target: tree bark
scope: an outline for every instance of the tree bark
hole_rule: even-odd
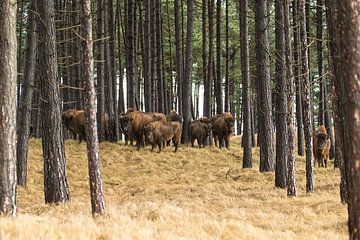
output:
[[[183,128],[182,139],[183,143],[188,143],[189,139],[188,133],[188,129],[191,119],[191,104],[192,88],[191,90],[192,82],[191,78],[192,64],[192,50],[193,28],[193,16],[194,0],[187,0],[187,20],[186,43],[186,49],[185,54],[186,62],[184,75],[183,88],[183,100],[182,105],[184,122],[183,123]]]
[[[240,18],[241,56],[241,62],[242,84],[242,94],[243,116],[243,125],[244,123],[243,131],[242,144],[244,149],[243,156],[243,168],[252,168],[252,156],[251,121],[251,104],[250,106],[251,98],[251,91],[249,69],[249,51],[248,28],[248,0],[244,0],[240,2]]]
[[[338,14],[338,28],[341,35],[339,49],[341,49],[340,58],[340,63],[341,79],[336,79],[341,86],[340,93],[340,100],[346,107],[342,112],[344,119],[343,138],[344,136],[344,154],[345,166],[347,177],[347,184],[349,197],[348,206],[348,217],[349,239],[360,239],[360,176],[359,168],[360,168],[360,105],[360,58],[359,54],[360,50],[360,31],[359,27],[360,23],[360,3],[355,0],[338,1],[337,0]]]
[[[270,81],[270,72],[269,49],[268,25],[267,4],[267,0],[263,1],[255,1],[255,25],[256,37],[256,66],[258,75],[257,78],[258,117],[259,121],[260,155],[260,172],[274,171],[275,164],[274,159],[273,133],[272,110],[272,105]]]
[[[93,57],[92,34],[91,2],[90,0],[81,0],[81,12],[82,34],[82,55],[83,83],[85,91],[85,115],[86,121],[85,128],[87,143],[87,151],[89,175],[90,190],[92,213],[94,217],[98,214],[103,215],[105,212],[105,204],[104,200],[100,170],[99,146],[97,130],[96,111],[96,102],[95,104],[96,94],[94,85],[93,66]]]
[[[293,31],[294,45],[294,77],[295,83],[296,105],[296,114],[297,136],[297,144],[298,148],[297,151],[299,156],[304,156],[304,142],[303,121],[302,100],[301,95],[300,72],[301,66],[300,68],[301,49],[299,43],[300,32],[299,29],[299,17],[298,10],[299,0],[294,0],[292,3],[293,21],[293,25],[294,33]]]
[[[294,102],[294,93],[295,95],[294,86],[294,78],[292,68],[292,58],[291,39],[291,35],[290,31],[291,27],[290,22],[290,0],[283,0],[282,2],[284,6],[284,19],[285,53],[285,62],[287,90],[287,103],[288,107],[287,120],[288,140],[287,160],[287,196],[296,196],[296,175],[294,149]]]
[[[222,90],[222,79],[221,64],[222,56],[221,51],[222,53],[221,44],[221,23],[222,25],[221,16],[221,0],[217,0],[216,21],[216,77],[215,81],[216,81],[214,92],[215,90],[216,104],[216,113],[220,115],[223,111]]]
[[[208,66],[207,63],[207,32],[206,19],[207,21],[206,14],[206,0],[202,0],[202,69],[204,88],[203,116],[210,117],[210,99],[211,85],[210,87],[207,71]]]
[[[44,175],[45,197],[45,203],[54,203],[67,202],[69,199],[69,192],[66,174],[64,143],[62,130],[58,78],[56,46],[54,3],[51,1],[41,0],[37,0],[37,12],[39,13],[37,21],[39,29],[39,64],[40,68],[39,73],[41,92],[42,139],[42,143],[44,163]]]
[[[4,0],[0,5],[0,25],[2,28],[0,34],[0,95],[1,93],[0,104],[1,110],[0,117],[1,121],[0,128],[0,198],[0,215],[16,216],[16,204],[16,102],[17,80],[17,65],[16,52],[17,48],[16,39],[16,12],[17,6],[15,0]]]
[[[275,181],[275,186],[281,188],[286,188],[287,184],[287,158],[288,140],[287,117],[288,112],[287,97],[286,69],[285,64],[285,47],[284,24],[284,9],[283,0],[275,0],[275,53],[276,58],[275,77],[276,87],[275,91],[276,95],[276,115],[275,113],[276,121],[276,158]]]
[[[304,120],[304,133],[305,139],[306,161],[306,189],[307,193],[314,192],[314,161],[313,154],[312,131],[312,123],[311,98],[310,91],[311,85],[309,79],[308,53],[308,46],[306,28],[305,0],[299,0],[300,31],[301,51],[301,68],[302,78],[301,82],[302,92],[302,100]]]
[[[27,168],[28,146],[28,140],[30,132],[31,106],[33,90],[32,89],[34,81],[35,73],[36,62],[37,40],[37,31],[35,15],[35,0],[33,0],[31,4],[29,13],[28,18],[27,35],[26,40],[25,57],[23,84],[21,93],[19,106],[17,116],[17,181],[18,185],[22,186],[26,186],[27,178]]]
[[[176,51],[176,82],[178,86],[178,93],[177,91],[178,99],[178,112],[182,114],[182,92],[183,72],[183,63],[182,44],[180,23],[179,10],[180,12],[179,0],[174,0],[174,13],[175,31]]]

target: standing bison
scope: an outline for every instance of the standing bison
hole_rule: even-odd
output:
[[[191,122],[189,126],[189,136],[192,148],[194,145],[195,140],[197,140],[197,141],[199,148],[204,147],[206,146],[208,137],[210,136],[211,130],[211,126],[210,121],[208,118],[204,117],[202,118]]]
[[[329,154],[331,145],[329,136],[328,135],[326,131],[326,129],[322,124],[313,134],[313,150],[314,158],[318,163],[318,167],[323,167],[327,168],[327,162],[329,159]]]
[[[142,145],[143,146],[144,146],[145,138],[144,131],[144,127],[149,124],[156,121],[160,121],[164,122],[166,121],[166,117],[164,114],[160,113],[147,112],[135,111],[129,108],[125,115],[120,117],[120,121],[123,121],[123,123],[127,132],[130,128],[132,133],[132,137],[136,140],[136,147],[138,151]]]
[[[230,146],[230,137],[233,132],[234,124],[235,119],[234,119],[233,115],[229,112],[223,112],[225,113],[214,115],[211,119],[211,123],[213,136],[215,144],[217,147],[218,145],[221,150],[223,141],[225,141],[225,145],[228,150]]]
[[[65,126],[74,136],[75,139],[78,134],[79,138],[79,142],[80,144],[83,138],[85,141],[85,110],[80,110],[70,109],[65,111],[62,114],[62,122]],[[104,113],[103,118],[103,122],[104,126],[103,127],[105,136],[107,136],[108,132],[109,117],[107,113]]]
[[[172,122],[174,121],[182,123],[182,116],[175,111],[177,110],[171,110],[167,116],[166,117],[166,118],[168,122]]]
[[[175,148],[175,152],[177,152],[178,146],[180,142],[181,137],[182,127],[180,123],[175,121],[171,122],[156,121],[151,123],[146,126],[145,125],[145,130],[146,136],[152,146],[152,151],[157,145],[160,153],[163,147],[164,147],[165,143],[172,140],[174,144]]]

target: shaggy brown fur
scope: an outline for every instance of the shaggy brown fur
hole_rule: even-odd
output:
[[[182,123],[182,116],[178,114],[175,110],[171,110],[167,116],[165,117],[168,119],[165,119],[169,122],[176,121]]]
[[[189,126],[189,135],[191,143],[191,146],[194,147],[194,143],[196,139],[199,147],[200,149],[203,145],[204,148],[207,142],[207,138],[209,137],[211,131],[211,127],[209,119],[205,118],[207,119],[202,119],[196,120],[191,122]]]
[[[233,131],[234,123],[235,119],[234,118],[230,112],[225,112],[220,115],[215,115],[211,120],[212,130],[214,141],[216,146],[219,146],[219,148],[222,148],[222,144],[223,140],[225,141],[225,145],[228,150],[230,146],[230,137]],[[219,145],[218,143],[219,140]]]
[[[79,138],[79,142],[80,144],[83,138],[85,141],[85,110],[80,110],[70,109],[65,111],[62,114],[62,122],[65,126],[74,136],[75,139],[78,134]],[[108,132],[109,117],[107,113],[104,113],[103,119],[104,129],[105,136],[107,136]]]
[[[325,126],[321,125],[313,134],[313,150],[314,158],[318,163],[318,167],[323,167],[327,168],[327,162],[329,159],[329,154],[331,145],[329,136],[328,135]]]
[[[136,140],[136,145],[138,151],[142,145],[143,147],[144,145],[144,127],[150,123],[157,121],[164,121],[166,120],[166,116],[164,114],[160,113],[145,112],[137,111],[130,111],[128,110],[126,114],[127,115],[123,117],[124,122],[128,122],[128,129],[131,125],[131,130],[133,134],[134,139]]]
[[[166,142],[172,140],[173,140],[175,148],[175,152],[177,151],[179,142],[180,142],[181,136],[181,124],[177,122],[173,122],[169,123],[169,122],[156,121],[149,124],[145,127],[145,131],[147,138],[152,146],[152,150],[154,149],[157,144],[160,153],[165,143]]]

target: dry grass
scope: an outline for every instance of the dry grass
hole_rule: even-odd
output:
[[[297,158],[297,184],[298,196],[294,198],[287,198],[286,191],[274,188],[274,173],[258,173],[258,148],[254,153],[254,169],[242,169],[242,152],[239,146],[239,139],[234,137],[231,151],[212,148],[200,149],[181,146],[178,153],[173,153],[172,147],[159,154],[148,149],[137,152],[131,147],[126,147],[121,144],[101,143],[101,163],[107,211],[107,216],[95,220],[91,218],[85,143],[79,144],[73,141],[66,141],[67,171],[71,197],[71,202],[65,205],[51,206],[43,204],[43,167],[40,140],[31,140],[28,183],[27,188],[18,188],[18,216],[14,219],[0,219],[0,239],[187,239],[347,239],[346,217],[346,206],[339,203],[339,172],[331,169],[315,169],[315,194],[305,194],[305,166],[303,158]]]

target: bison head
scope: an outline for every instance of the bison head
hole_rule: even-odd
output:
[[[224,112],[222,115],[224,119],[225,123],[225,126],[227,130],[227,132],[232,133],[234,129],[234,124],[235,120],[231,113],[229,112]]]
[[[148,126],[147,124],[144,128],[144,131],[145,137],[150,143],[154,143],[154,136],[153,131],[154,127],[150,124]]]
[[[329,136],[325,133],[320,133],[322,134],[318,134],[317,137],[317,144],[318,150],[322,151],[325,146],[327,141],[329,138]]]
[[[75,111],[76,110],[67,110],[63,112],[62,115],[62,122],[65,126],[69,126],[71,123],[74,117]]]
[[[119,117],[120,128],[123,133],[127,133],[127,132],[129,128],[131,123],[131,119],[129,118],[130,117],[124,114],[121,114],[120,119]]]

